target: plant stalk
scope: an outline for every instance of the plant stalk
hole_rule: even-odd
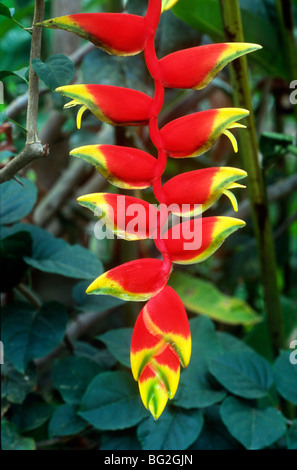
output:
[[[277,270],[273,234],[269,214],[267,196],[259,161],[259,154],[255,123],[252,107],[251,96],[249,85],[247,60],[245,56],[234,61],[231,66],[231,80],[233,88],[234,105],[250,110],[250,116],[246,118],[247,129],[239,134],[239,152],[243,168],[248,172],[248,189],[254,229],[257,243],[259,261],[261,269],[265,306],[272,350],[275,357],[279,354],[279,350],[285,347],[285,338],[279,289],[277,283]],[[240,8],[238,0],[220,0],[226,41],[231,42],[244,42]]]

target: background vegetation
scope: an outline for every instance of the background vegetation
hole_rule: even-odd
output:
[[[136,450],[297,448],[297,365],[288,359],[297,359],[293,349],[297,335],[297,151],[296,140],[297,90],[296,48],[293,41],[296,35],[297,1],[292,1],[292,11],[282,9],[291,2],[241,0],[240,7],[245,41],[261,44],[264,49],[248,56],[249,82],[254,119],[255,146],[251,139],[251,128],[240,146],[239,154],[234,155],[227,139],[223,136],[213,150],[198,158],[169,161],[165,174],[166,179],[186,171],[217,165],[244,167],[251,164],[250,149],[256,154],[257,185],[248,180],[248,191],[240,190],[238,217],[247,221],[246,229],[232,235],[215,256],[202,264],[176,268],[169,282],[181,297],[189,315],[194,350],[189,367],[182,373],[178,393],[156,423],[141,403],[137,385],[130,373],[129,349],[133,326],[142,303],[128,303],[106,296],[85,296],[86,285],[102,272],[128,260],[157,254],[151,241],[132,243],[117,239],[99,240],[94,235],[96,219],[76,203],[77,196],[94,192],[114,190],[89,164],[68,156],[70,150],[86,143],[129,145],[155,152],[145,128],[112,128],[97,121],[91,114],[85,113],[80,131],[76,130],[75,111],[63,109],[64,99],[54,93],[55,87],[72,82],[110,84],[130,87],[152,94],[152,83],[141,55],[129,58],[112,57],[67,32],[47,30],[42,31],[42,54],[31,63],[39,78],[38,132],[43,151],[13,178],[1,184],[1,275],[2,337],[5,355],[1,373],[2,449],[67,449]],[[30,123],[26,118],[31,37],[30,30],[34,12],[34,0],[0,1],[0,79],[4,85],[5,104],[0,106],[0,178],[7,164],[25,150]],[[176,50],[201,44],[226,41],[226,24],[235,20],[227,9],[222,12],[219,0],[179,0],[173,9],[163,14],[158,32],[157,51],[159,57]],[[204,92],[168,90],[160,124],[185,114],[209,108],[232,106],[248,88],[236,79],[236,69],[226,68]],[[122,2],[118,0],[47,0],[45,4],[45,18],[83,11],[121,11]],[[257,196],[269,211],[265,235],[261,238],[261,214],[257,216]],[[147,0],[127,0],[126,6],[129,12],[144,14]],[[229,202],[222,198],[208,214],[232,214]],[[146,200],[155,202],[151,189],[142,193]]]

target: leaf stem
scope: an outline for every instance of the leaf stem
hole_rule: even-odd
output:
[[[279,290],[277,283],[277,271],[274,242],[268,207],[266,190],[258,158],[259,152],[254,117],[252,109],[251,96],[248,79],[248,71],[247,60],[245,56],[235,60],[231,66],[231,80],[233,87],[234,106],[242,107],[251,110],[250,115],[247,119],[247,131],[240,133],[239,140],[240,153],[243,168],[248,172],[248,188],[255,234],[257,243],[259,260],[261,268],[265,305],[271,344],[274,355],[278,355],[279,351],[285,344],[284,329]],[[238,0],[220,0],[226,40],[229,41],[244,42],[240,9]]]

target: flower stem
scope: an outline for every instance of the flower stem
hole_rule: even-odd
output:
[[[258,159],[258,145],[254,118],[251,101],[251,96],[248,79],[248,69],[246,57],[241,57],[231,64],[231,79],[235,106],[246,108],[251,111],[247,124],[247,131],[240,133],[239,140],[240,153],[243,168],[248,172],[248,186],[254,229],[257,242],[259,260],[261,267],[262,281],[264,293],[265,306],[272,350],[276,357],[280,349],[284,347],[285,341],[283,321],[279,290],[277,283],[277,270],[272,229],[269,214],[266,191]],[[240,9],[238,0],[220,0],[226,40],[240,42],[244,42]]]

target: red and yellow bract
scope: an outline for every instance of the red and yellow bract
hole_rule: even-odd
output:
[[[158,225],[162,218],[161,224],[165,224],[166,216],[164,212],[160,213],[154,205],[135,197],[109,193],[93,193],[91,194],[82,196],[78,198],[78,202],[83,206],[91,210],[100,218],[104,217],[104,222],[109,230],[113,231],[118,236],[127,240],[137,240],[157,237]]]
[[[204,89],[226,65],[231,61],[247,53],[260,49],[260,45],[245,43],[222,43],[220,44],[213,44],[195,47],[175,52],[166,56],[160,60],[160,77],[165,87],[187,89]]]
[[[210,207],[224,194],[231,198],[235,211],[237,208],[235,196],[232,198],[230,190],[239,187],[244,187],[234,182],[247,176],[246,172],[240,169],[229,167],[210,167],[181,174],[174,177],[164,184],[162,188],[163,197],[162,202],[169,206],[173,214],[188,216],[199,215]]]
[[[147,300],[161,291],[166,286],[171,270],[171,266],[167,269],[162,261],[157,259],[144,258],[144,259],[134,260],[114,268],[101,275],[91,283],[86,292],[93,294],[106,294],[121,298],[125,300],[142,301]]]
[[[77,118],[77,124],[80,129],[82,113],[88,109],[97,118],[112,125],[148,125],[151,138],[158,151],[158,159],[141,150],[111,145],[90,145],[75,149],[70,153],[89,162],[114,185],[127,189],[140,189],[152,186],[157,200],[175,214],[197,216],[214,204],[222,194],[228,196],[237,211],[237,201],[231,190],[242,186],[236,182],[247,175],[243,170],[228,167],[210,168],[185,173],[173,178],[162,186],[161,178],[166,166],[167,157],[182,158],[198,156],[210,149],[223,133],[230,139],[235,153],[237,149],[236,137],[229,130],[246,127],[236,122],[248,116],[249,111],[237,108],[221,108],[202,111],[177,118],[159,129],[158,116],[164,103],[164,87],[203,89],[232,60],[262,47],[255,44],[241,43],[227,43],[206,45],[174,52],[158,60],[154,45],[156,32],[162,9],[170,8],[178,0],[149,0],[145,17],[121,13],[93,13],[69,15],[44,21],[37,26],[64,29],[85,38],[109,53],[124,56],[144,52],[146,64],[155,84],[155,92],[153,98],[139,91],[115,86],[87,84],[76,84],[59,87],[56,92],[73,99],[65,107],[81,105]],[[131,365],[133,376],[138,382],[142,401],[156,419],[160,416],[168,400],[173,398],[178,386],[181,364],[184,368],[189,364],[191,352],[191,336],[186,312],[180,299],[174,290],[167,286],[173,263],[187,264],[201,262],[214,253],[229,235],[245,225],[243,221],[229,217],[205,217],[182,222],[163,233],[162,229],[166,219],[163,210],[153,209],[154,221],[151,228],[155,243],[163,259],[146,258],[127,262],[106,272],[93,281],[87,290],[87,294],[106,294],[134,301],[148,301],[137,318],[131,344]],[[151,204],[138,198],[107,193],[98,193],[79,197],[78,202],[93,211],[102,218],[108,227],[120,236],[129,240],[147,238],[150,234],[147,225],[150,221]],[[135,221],[133,210],[136,204],[142,212],[141,218]],[[118,204],[120,196],[129,213],[122,214]],[[137,223],[140,230],[137,237],[131,228]]]
[[[96,168],[109,182],[118,187],[126,189],[141,189],[146,188],[152,185],[154,179],[158,176],[157,171],[157,160],[151,155],[144,151],[135,148],[112,145],[89,145],[73,149],[69,154],[83,159],[89,163],[93,164]],[[129,167],[129,173],[127,170]]]
[[[191,353],[191,338],[188,318],[182,302],[176,292],[171,288],[167,286],[158,294],[149,300],[138,316],[133,333],[131,345],[131,365],[133,376],[139,383],[140,393],[144,403],[156,419],[160,416],[167,402],[168,398],[172,399],[177,391],[180,373],[180,363],[184,368],[188,365]]]
[[[60,94],[74,99],[64,106],[69,107],[79,105],[83,105],[83,110],[89,109],[96,118],[112,125],[144,125],[148,124],[152,114],[151,110],[153,101],[151,97],[139,91],[122,87],[106,85],[85,85],[81,84],[77,85],[71,85],[59,87],[54,91]],[[78,128],[80,128],[81,114],[80,113],[77,120]]]

